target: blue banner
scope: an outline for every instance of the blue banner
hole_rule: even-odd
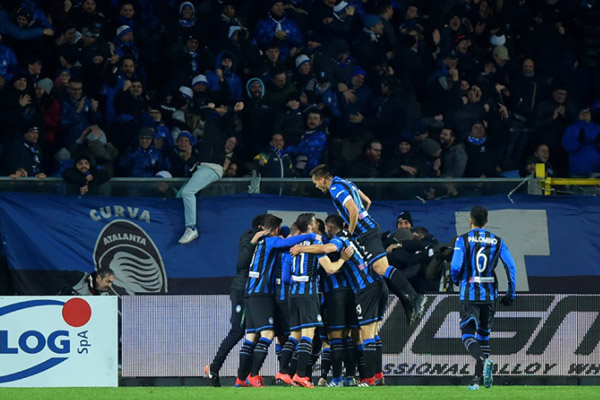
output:
[[[176,243],[184,229],[182,201],[177,199],[70,196],[15,193],[1,193],[0,198],[0,227],[6,252],[12,272],[27,271],[57,272],[75,270],[91,272],[99,266],[108,266],[119,271],[116,284],[128,293],[176,293],[183,279],[193,281],[234,276],[239,236],[249,227],[254,215],[271,212],[284,218],[284,224],[291,224],[299,213],[310,211],[322,218],[335,211],[329,199],[240,194],[231,196],[198,198],[198,226],[200,238],[186,245]],[[545,290],[534,282],[551,282],[558,292],[581,291],[568,278],[590,278],[597,283],[600,276],[600,232],[600,199],[589,197],[567,197],[513,196],[514,205],[504,195],[423,203],[417,201],[375,202],[370,211],[381,226],[382,231],[395,230],[396,215],[405,209],[411,212],[415,226],[424,226],[443,243],[450,243],[454,236],[468,231],[468,212],[474,204],[485,205],[490,211],[488,227],[505,240],[514,256],[518,266],[518,290]],[[189,286],[184,292],[195,292]]]

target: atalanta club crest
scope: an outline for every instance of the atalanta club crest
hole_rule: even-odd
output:
[[[111,268],[115,274],[115,281],[112,288],[119,294],[126,294],[131,295],[145,293],[167,293],[167,280],[164,263],[158,250],[151,238],[139,225],[127,220],[114,220],[107,224],[100,233],[94,249],[94,258],[96,269],[107,267]]]

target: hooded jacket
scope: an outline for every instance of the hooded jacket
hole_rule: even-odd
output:
[[[242,100],[242,82],[240,77],[235,73],[237,64],[236,59],[232,52],[223,49],[217,56],[215,64],[215,69],[222,69],[223,71],[223,78],[227,81],[231,95],[230,97],[234,102],[238,102]],[[209,91],[216,92],[220,90],[219,79],[215,71],[209,71],[206,75],[208,82]],[[229,69],[223,69],[221,63],[224,55],[228,55],[232,60],[232,67]]]

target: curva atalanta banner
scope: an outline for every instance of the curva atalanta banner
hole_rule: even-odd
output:
[[[117,300],[116,296],[76,297],[28,297],[13,296],[0,298],[0,386],[25,387],[83,387],[118,386],[117,325]]]
[[[320,219],[335,211],[329,199],[243,194],[219,197],[198,197],[198,226],[200,238],[186,245],[176,243],[184,228],[182,201],[175,199],[99,197],[83,197],[17,193],[1,193],[0,198],[0,226],[3,242],[17,291],[22,294],[56,294],[65,284],[63,277],[70,271],[90,272],[107,265],[116,272],[115,290],[121,294],[152,293],[190,294],[205,293],[227,293],[235,269],[239,236],[249,227],[254,215],[270,212],[282,217],[289,226],[300,212],[315,212]],[[566,197],[514,196],[514,205],[504,195],[422,203],[414,201],[375,202],[369,211],[380,224],[382,231],[395,230],[396,215],[404,209],[411,212],[415,226],[424,226],[443,243],[450,243],[455,236],[469,230],[468,221],[469,210],[475,204],[485,205],[490,211],[488,228],[505,240],[517,263],[517,290],[556,293],[574,293],[596,292],[600,281],[600,249],[597,244],[600,240],[600,199],[589,197]],[[500,289],[505,290],[504,272],[499,272]]]

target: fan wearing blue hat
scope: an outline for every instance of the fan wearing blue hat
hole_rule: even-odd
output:
[[[393,53],[384,36],[384,25],[380,16],[374,15],[368,15],[364,17],[364,26],[357,39],[357,42],[353,50],[359,64],[371,71],[374,66],[385,63],[393,57]]]
[[[198,153],[194,148],[197,139],[187,130],[182,130],[177,137],[176,146],[171,151],[169,155],[169,161],[171,168],[171,174],[175,177],[189,177],[191,174],[190,169],[200,161]]]

